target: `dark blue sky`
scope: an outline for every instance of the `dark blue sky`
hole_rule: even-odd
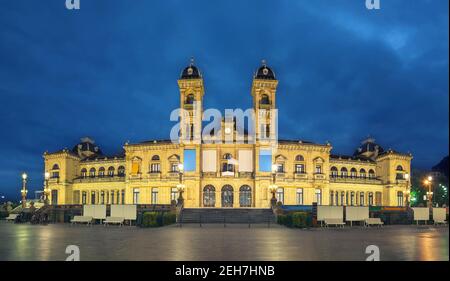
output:
[[[251,106],[250,90],[252,74],[264,58],[273,69],[280,81],[277,100],[280,113],[279,130],[280,138],[296,138],[323,143],[329,139],[336,153],[351,154],[367,134],[373,135],[382,146],[414,154],[413,166],[425,168],[437,163],[448,151],[449,136],[448,33],[448,0],[381,0],[381,11],[370,11],[365,8],[365,0],[299,1],[210,1],[81,0],[81,11],[65,10],[65,0],[0,0],[0,116],[1,124],[0,153],[0,194],[18,195],[21,170],[30,173],[30,187],[36,189],[42,187],[43,152],[73,147],[82,136],[91,135],[106,153],[117,153],[125,141],[136,142],[149,139],[168,138],[170,126],[169,113],[178,106],[179,96],[176,80],[192,55],[202,72],[206,84],[205,107],[226,108],[247,108]]]

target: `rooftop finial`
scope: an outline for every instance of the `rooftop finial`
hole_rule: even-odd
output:
[[[193,66],[194,64],[194,59],[193,55],[190,59],[190,66]]]
[[[263,58],[261,62],[263,66],[266,66],[266,60],[264,59]]]

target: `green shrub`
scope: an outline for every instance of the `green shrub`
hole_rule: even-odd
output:
[[[277,223],[283,225],[290,227],[304,228],[312,226],[312,218],[310,214],[306,212],[292,212],[285,214],[281,214],[277,216]]]
[[[176,221],[176,214],[171,212],[164,212],[162,218],[163,216],[163,225],[167,225],[174,224]]]
[[[156,227],[160,226],[158,223],[158,213],[156,212],[146,212],[143,214],[142,223],[142,227]]]
[[[144,227],[158,227],[175,223],[176,221],[176,216],[174,213],[168,212],[144,212],[142,216],[142,221],[141,226]]]

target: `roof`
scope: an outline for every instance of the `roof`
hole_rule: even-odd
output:
[[[256,72],[254,77],[255,79],[272,80],[276,80],[275,75],[272,69],[267,66],[265,60],[262,61],[262,66],[259,67]]]

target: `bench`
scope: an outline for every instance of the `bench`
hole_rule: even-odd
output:
[[[339,226],[344,227],[345,225],[345,221],[344,223],[342,219],[325,219],[324,222],[325,222],[325,226],[327,227],[331,225]]]
[[[9,214],[9,216],[5,218],[5,220],[10,221],[15,221],[18,216],[18,214]]]
[[[120,224],[118,225],[123,226],[123,223],[125,219],[122,217],[108,217],[103,221],[105,222],[103,222],[106,227],[109,224]]]
[[[443,220],[439,220],[435,219],[434,221],[434,225],[438,225],[441,224],[446,225],[447,223],[447,221]]]
[[[380,218],[369,218],[365,220],[365,226],[368,227],[372,225],[378,225],[379,227],[383,226],[384,222],[382,222]]]
[[[87,223],[85,224],[90,225],[92,223],[93,217],[91,216],[74,216],[74,217],[71,221],[72,224],[79,223]]]

